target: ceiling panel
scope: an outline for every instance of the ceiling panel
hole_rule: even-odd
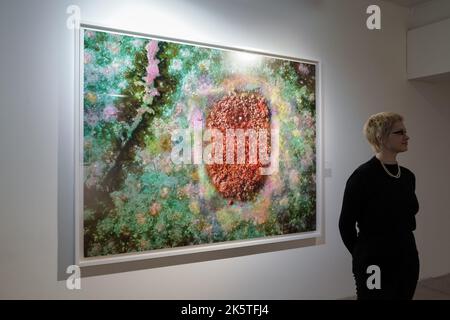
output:
[[[386,1],[394,3],[401,6],[406,7],[412,8],[413,7],[421,4],[426,2],[433,1],[431,0],[384,0]]]

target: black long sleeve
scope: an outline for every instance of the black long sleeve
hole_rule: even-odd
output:
[[[394,250],[399,247],[415,247],[412,231],[416,228],[415,216],[418,211],[419,207],[415,191],[415,175],[405,167],[401,167],[401,177],[397,179],[388,175],[377,158],[373,157],[372,159],[358,167],[352,174],[347,181],[344,193],[342,208],[339,220],[339,231],[344,244],[353,256],[355,245],[360,243],[370,244],[372,249],[383,250]],[[384,165],[393,175],[398,172],[398,165]],[[357,233],[356,224],[359,231]]]
[[[360,176],[355,173],[351,175],[346,184],[341,213],[339,221],[339,228],[342,240],[347,249],[352,253],[357,239],[357,232],[356,225],[358,214],[360,214],[362,209],[364,198],[364,187]]]

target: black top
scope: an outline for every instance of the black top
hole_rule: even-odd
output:
[[[364,243],[375,249],[386,250],[413,246],[415,250],[415,241],[412,232],[416,227],[415,216],[419,209],[419,205],[415,192],[415,176],[408,168],[401,167],[401,178],[395,178],[388,175],[383,168],[379,159],[375,157],[358,167],[347,180],[339,223],[341,236],[346,247],[352,254],[356,244]],[[385,164],[386,168],[395,176],[398,171],[397,164],[391,165]],[[360,233],[355,228],[356,222]]]

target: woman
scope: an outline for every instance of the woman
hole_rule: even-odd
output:
[[[370,160],[357,168],[348,179],[345,190],[342,209],[339,221],[339,228],[343,242],[354,258],[352,266],[355,279],[358,300],[367,299],[413,299],[419,275],[419,260],[413,231],[416,227],[415,216],[419,209],[419,205],[415,193],[415,175],[408,169],[399,165],[396,159],[397,154],[408,151],[408,138],[402,116],[389,112],[383,112],[370,117],[364,126],[364,134],[376,153]],[[373,288],[372,284],[376,284],[376,270],[379,270],[381,288]]]

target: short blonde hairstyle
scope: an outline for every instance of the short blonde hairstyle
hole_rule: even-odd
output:
[[[397,113],[389,112],[382,112],[377,114],[371,115],[365,124],[363,131],[366,138],[376,153],[382,150],[383,143],[388,137],[392,130],[395,123],[399,121],[403,121],[403,117]]]

